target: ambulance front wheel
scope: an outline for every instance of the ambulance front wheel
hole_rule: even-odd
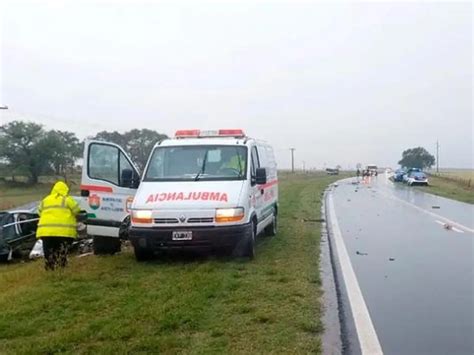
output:
[[[134,251],[135,257],[138,262],[140,262],[149,260],[153,258],[153,253],[146,249],[138,247],[134,247]]]
[[[119,238],[115,237],[93,236],[93,249],[95,255],[109,255],[114,254],[121,251],[121,242]]]
[[[246,244],[245,244],[242,255],[240,256],[247,257],[251,259],[253,259],[254,258],[256,253],[255,249],[256,239],[256,223],[252,221],[251,225],[251,229],[247,238]]]
[[[264,231],[266,236],[275,236],[277,233],[278,224],[277,215],[276,211],[273,211],[273,216],[271,224],[266,227]]]

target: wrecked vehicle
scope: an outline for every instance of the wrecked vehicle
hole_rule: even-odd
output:
[[[0,261],[7,261],[19,258],[27,258],[34,259],[39,257],[43,257],[42,242],[36,239],[36,233],[39,217],[35,209],[25,210],[27,209],[8,211],[0,211]],[[71,251],[77,251],[80,253],[88,253],[92,248],[92,239],[88,239],[85,230],[85,225],[81,222],[86,220],[86,211],[82,211],[77,217],[78,222],[78,237],[71,246]]]
[[[5,261],[10,260],[15,257],[23,257],[28,255],[36,242],[36,231],[39,217],[38,214],[30,210],[18,210],[14,211],[4,211],[0,212],[0,260]]]

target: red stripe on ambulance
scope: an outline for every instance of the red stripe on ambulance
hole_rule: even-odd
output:
[[[278,184],[278,180],[274,180],[269,182],[268,182],[265,184],[259,185],[260,188],[266,188],[271,187]]]
[[[94,185],[80,185],[80,189],[83,190],[95,191],[104,192],[113,192],[113,190],[111,187]]]
[[[169,201],[191,201],[189,200],[198,201],[211,201],[228,202],[228,197],[227,193],[215,192],[190,192],[186,193],[180,192],[171,192],[167,193],[160,193],[150,194],[147,199],[145,203],[151,203]]]

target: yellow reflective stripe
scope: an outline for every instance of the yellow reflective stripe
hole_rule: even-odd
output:
[[[57,224],[42,224],[38,225],[38,228],[46,227],[61,228],[75,228],[78,226],[75,224],[61,224],[55,223]]]
[[[67,205],[67,198],[68,197],[64,196],[62,198],[61,204],[51,205],[45,207],[43,201],[40,206],[40,210],[53,209],[53,208],[62,209],[69,209]],[[76,203],[77,205],[77,202]]]
[[[42,210],[53,209],[68,209],[62,205],[50,205],[52,206],[47,206],[42,208]]]

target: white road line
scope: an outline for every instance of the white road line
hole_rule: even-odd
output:
[[[452,227],[452,230],[459,233],[463,233],[465,232],[456,228],[457,227]],[[443,226],[445,226],[446,223],[438,220],[435,220],[435,222]]]
[[[338,257],[348,295],[352,313],[354,320],[361,349],[362,354],[378,355],[383,353],[380,343],[373,324],[354,271],[345,245],[341,233],[337,220],[331,192],[328,197],[328,203],[331,225]]]
[[[433,217],[443,221],[451,225],[457,229],[465,232],[474,234],[474,229],[470,228],[459,223],[451,220],[447,218],[432,212],[418,206],[414,204],[387,193],[383,192],[379,190],[383,195],[394,200],[398,201],[419,211],[427,214]]]

